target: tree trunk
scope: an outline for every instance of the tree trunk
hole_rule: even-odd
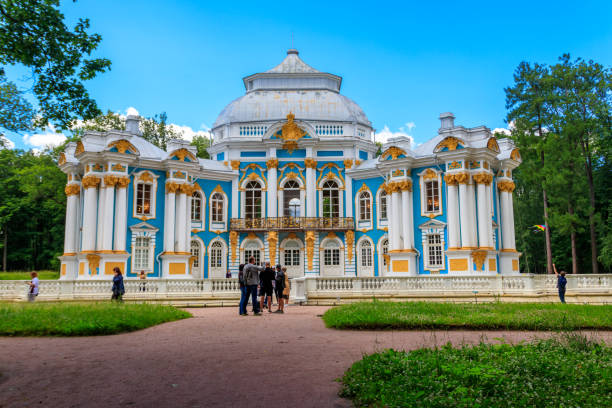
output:
[[[577,248],[576,243],[576,231],[572,222],[570,235],[571,243],[572,265],[572,274],[577,274],[578,272]],[[568,212],[572,217],[574,214],[574,208],[570,203],[568,206]]]
[[[542,186],[543,200],[544,219],[545,227],[545,245],[546,249],[547,269],[548,275],[553,273],[552,259],[551,238],[550,229],[548,221],[548,203],[546,189],[544,186]],[[544,165],[544,154],[545,153],[541,152],[541,161],[543,167]],[[540,136],[541,134],[541,125],[540,128]]]
[[[7,250],[8,236],[8,232],[6,227],[3,232],[4,232],[3,252],[3,271],[6,272],[7,270]]]
[[[590,237],[591,243],[591,251],[592,273],[596,274],[599,273],[598,268],[598,260],[597,235],[595,223],[595,195],[592,168],[592,163],[588,146],[584,143],[580,143],[585,157],[585,169],[587,177],[589,192],[590,207],[589,214]]]

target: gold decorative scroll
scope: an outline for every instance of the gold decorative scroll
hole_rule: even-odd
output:
[[[495,137],[490,137],[487,143],[487,148],[495,152],[499,153],[500,151],[500,149],[497,141]]]
[[[124,153],[128,152],[134,154],[138,154],[138,150],[128,141],[124,139],[122,139],[110,143],[107,148],[116,148],[118,152],[123,154]]]
[[[224,192],[221,186],[219,185],[218,185],[212,190],[213,194],[215,192],[224,193]]]
[[[487,252],[485,251],[477,250],[472,252],[472,257],[477,268],[477,270],[481,270],[483,269],[485,260],[487,256]]]
[[[78,141],[76,147],[75,152],[75,156],[84,152],[85,151],[83,143],[80,141]]]
[[[279,163],[278,159],[275,158],[271,158],[266,161],[266,165],[268,169],[274,168],[278,168]]]
[[[348,169],[352,168],[353,164],[353,160],[351,159],[345,159],[343,162],[346,169]]]
[[[473,175],[473,179],[477,184],[481,184],[490,185],[493,179],[493,177],[490,173],[482,172]]]
[[[282,126],[281,131],[281,137],[285,143],[283,145],[283,149],[287,149],[291,154],[295,148],[296,149],[298,145],[297,142],[308,133],[299,128],[297,124],[294,121],[295,116],[291,111],[287,116],[287,122]]]
[[[308,168],[316,168],[317,164],[317,162],[315,159],[311,158],[306,158],[304,161],[305,167]]]
[[[120,188],[125,188],[129,185],[130,181],[130,178],[128,177],[119,177],[117,180],[117,187]]]
[[[138,178],[138,180],[145,182],[154,182],[154,179],[151,173],[144,171]]]
[[[445,182],[450,186],[456,186],[458,183],[457,179],[455,174],[446,174],[444,177]]]
[[[461,172],[463,173],[458,173],[454,175],[455,181],[459,184],[468,184],[469,182],[469,174],[466,172]]]
[[[515,183],[511,181],[505,180],[502,180],[498,181],[497,186],[500,191],[505,192],[511,193],[514,191],[515,187]]]
[[[68,196],[74,195],[78,195],[80,192],[80,186],[77,184],[67,184],[65,188],[65,194]]]
[[[58,163],[60,166],[66,163],[66,157],[64,152],[61,152],[59,156]]]
[[[230,163],[232,169],[235,170],[239,170],[240,166],[240,161],[238,160],[232,160]]]
[[[393,146],[389,148],[381,155],[381,159],[386,159],[389,155],[392,157],[392,161],[396,159],[401,155],[407,156],[406,152],[403,149]]]
[[[179,191],[180,186],[178,183],[172,182],[167,182],[166,185],[166,192],[169,193],[175,193],[178,191]]]
[[[118,163],[115,164],[111,166],[111,168],[112,171],[123,172],[125,171],[125,166],[122,165]]]
[[[433,180],[438,178],[438,174],[434,171],[433,170],[428,168],[422,176],[424,180]]]
[[[268,234],[268,242],[269,248],[270,262],[272,262],[272,264],[276,263],[276,245],[278,241],[278,235],[277,231],[270,231]]]
[[[315,232],[313,231],[306,231],[305,235],[306,247],[307,255],[308,271],[312,271],[313,269],[314,250],[315,236]]]
[[[89,176],[85,176],[82,180],[82,184],[85,189],[97,187],[101,180],[98,177],[90,175]]]
[[[231,251],[231,256],[232,262],[235,262],[236,256],[236,251],[238,243],[238,232],[236,231],[230,231],[229,236]]]
[[[464,144],[460,139],[450,136],[444,139],[438,144],[434,150],[435,153],[445,147],[448,148],[449,151],[453,151],[457,149],[458,145],[462,145]]]
[[[400,177],[404,175],[404,171],[401,169],[397,169],[393,171],[392,174],[393,177]]]
[[[93,254],[87,254],[86,258],[89,264],[89,268],[92,274],[96,274],[96,269],[99,267],[100,257],[99,255]]]
[[[362,163],[361,160],[355,160],[355,166],[358,166]]]
[[[411,192],[412,190],[412,181],[410,180],[406,180],[398,182],[399,187],[401,191],[407,191]]]
[[[521,160],[521,155],[520,157],[519,149],[516,148],[511,151],[510,158],[514,160],[519,161]]]
[[[189,261],[189,266],[190,270],[192,270],[194,262],[197,258],[196,256],[190,256]]]
[[[348,261],[351,262],[353,257],[353,253],[354,235],[354,231],[350,230],[349,230],[347,231],[346,232],[346,239],[347,253]]]
[[[188,150],[184,148],[180,148],[172,152],[169,156],[169,158],[175,157],[180,161],[185,161],[185,158],[189,158],[192,161],[197,161],[197,160],[193,153],[192,153]]]
[[[118,177],[111,175],[108,175],[104,176],[104,183],[106,187],[114,187],[118,180]]]

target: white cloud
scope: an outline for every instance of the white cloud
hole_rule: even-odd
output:
[[[408,122],[403,126],[402,126],[396,131],[391,131],[387,125],[384,126],[382,130],[381,130],[375,134],[375,142],[386,143],[389,139],[397,137],[407,137],[410,141],[411,146],[414,147],[414,137],[410,134],[417,125],[413,122]]]
[[[57,132],[54,126],[51,125],[45,129],[43,133],[28,134],[24,134],[23,141],[25,145],[32,148],[32,150],[40,152],[45,148],[50,147],[55,147],[61,144],[66,141],[67,137],[61,132]]]
[[[14,149],[15,145],[15,143],[9,139],[2,135],[0,135],[0,141],[1,139],[0,148]]]
[[[182,138],[188,141],[192,141],[195,136],[203,136],[207,138],[211,138],[210,128],[203,124],[201,125],[199,130],[194,130],[189,126],[184,125],[184,126],[179,125],[172,123],[168,125],[180,134]]]

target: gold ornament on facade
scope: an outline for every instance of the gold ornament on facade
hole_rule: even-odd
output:
[[[192,161],[197,161],[197,160],[193,153],[188,150],[185,148],[181,148],[172,152],[169,156],[169,158],[175,157],[180,161],[185,161],[185,158],[189,158]]]
[[[84,153],[85,150],[84,147],[83,143],[80,141],[78,141],[76,147],[75,152],[75,156],[79,154]]]
[[[359,166],[362,162],[361,160],[355,160],[355,166]]]
[[[353,165],[353,160],[351,159],[344,159],[343,163],[345,168],[347,169],[351,169]]]
[[[215,192],[224,193],[224,192],[221,186],[219,185],[218,185],[212,190],[213,194]]]
[[[304,164],[306,168],[316,168],[317,164],[317,162],[315,159],[311,158],[307,158],[304,160]]]
[[[306,231],[305,235],[306,247],[307,256],[308,270],[311,271],[313,270],[314,246],[315,240],[315,232],[313,231]]]
[[[444,179],[447,185],[452,186],[456,186],[458,183],[456,179],[455,174],[446,174],[444,177]]]
[[[278,159],[274,158],[273,158],[266,160],[266,165],[268,169],[277,168],[278,168],[279,163]]]
[[[497,141],[495,137],[490,137],[487,143],[487,148],[497,153],[501,152]]]
[[[351,230],[347,230],[345,235],[347,250],[348,261],[351,262],[353,255],[354,234],[354,231]]]
[[[58,163],[60,166],[66,163],[66,157],[64,152],[61,152],[59,156]]]
[[[400,177],[404,175],[404,171],[401,169],[397,169],[393,171],[392,174],[393,177]]]
[[[98,177],[89,175],[90,176],[85,176],[82,180],[82,184],[85,189],[97,187],[101,180]]]
[[[511,181],[505,180],[499,180],[497,184],[498,190],[505,192],[511,193],[514,191],[515,187],[515,183]]]
[[[138,180],[145,182],[154,182],[155,179],[153,178],[152,174],[146,171],[139,175]]]
[[[240,161],[238,160],[232,160],[230,163],[232,169],[235,170],[239,170],[240,166]]]
[[[424,180],[434,180],[438,178],[438,173],[437,173],[431,169],[428,168],[422,176]]]
[[[403,149],[393,146],[389,148],[381,155],[381,159],[384,160],[390,155],[393,161],[394,160],[396,159],[401,155],[407,156],[406,152]]]
[[[281,131],[281,137],[284,141],[283,148],[288,150],[290,154],[296,149],[298,145],[297,142],[308,133],[299,128],[297,124],[294,121],[295,116],[291,111],[287,116],[287,122],[282,126]]]
[[[468,184],[469,182],[469,174],[466,172],[461,172],[463,173],[458,173],[454,175],[455,181],[459,184]]]
[[[102,165],[97,163],[97,164],[92,165],[91,170],[97,172],[102,172],[104,171],[104,167]]]
[[[128,141],[124,139],[122,139],[110,143],[107,148],[116,148],[118,152],[123,154],[124,153],[128,152],[134,154],[138,154],[138,150]]]
[[[97,272],[96,271],[96,270],[99,266],[100,259],[101,259],[99,255],[93,254],[87,254],[86,258],[89,264],[89,268],[92,274]]]
[[[178,183],[172,182],[167,182],[166,185],[166,192],[169,193],[175,193],[179,190],[180,186]]]
[[[230,231],[229,236],[231,251],[231,256],[232,262],[235,262],[236,256],[236,250],[238,242],[238,232],[236,231]]]
[[[451,136],[447,137],[438,144],[434,150],[435,153],[445,147],[450,151],[452,151],[456,150],[459,145],[463,145],[463,143],[460,139]]]
[[[412,190],[412,181],[410,180],[404,180],[399,182],[398,181],[399,189],[402,191],[406,191],[411,192]]]
[[[472,257],[477,268],[477,270],[482,270],[484,265],[485,260],[487,256],[487,252],[478,250],[472,252]]]
[[[517,161],[521,161],[521,158],[519,150],[519,149],[516,149],[516,148],[511,151],[510,158]]]
[[[67,196],[78,195],[80,192],[80,186],[77,184],[73,184],[75,183],[66,185],[65,189],[65,193]]]
[[[487,185],[487,186],[491,184],[493,177],[490,173],[482,172],[473,175],[473,180],[478,184],[483,184]]]
[[[106,187],[114,187],[118,180],[118,177],[111,175],[108,175],[104,176],[104,183]]]
[[[126,170],[125,166],[122,165],[118,163],[117,163],[113,165],[112,165],[111,169],[112,171],[123,172]]]
[[[270,261],[274,264],[276,261],[276,245],[278,241],[278,235],[277,231],[270,231],[268,234],[268,243],[269,247]]]

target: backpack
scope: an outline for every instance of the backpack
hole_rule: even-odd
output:
[[[276,277],[275,275],[276,288],[283,288],[284,284],[284,274],[281,270],[281,272],[277,272]]]

